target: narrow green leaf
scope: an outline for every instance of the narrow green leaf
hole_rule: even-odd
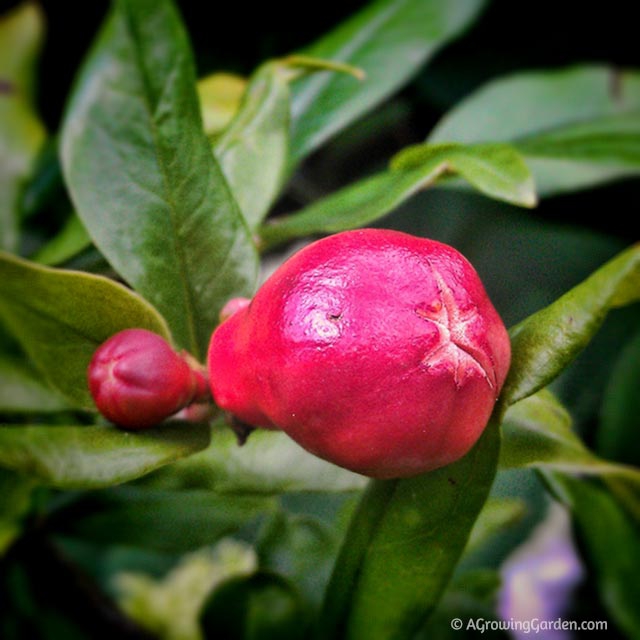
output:
[[[43,381],[41,376],[22,360],[0,355],[0,412],[50,412],[61,411],[69,407],[62,397]]]
[[[366,225],[389,213],[417,192],[434,185],[442,178],[452,174],[458,174],[481,192],[491,197],[524,206],[534,206],[536,199],[532,178],[519,153],[506,144],[468,146],[449,144],[437,145],[417,145],[403,150],[392,160],[390,171],[380,173],[342,189],[291,215],[270,220],[261,230],[261,241],[264,248],[298,237],[319,233],[331,233]]]
[[[460,103],[440,121],[429,137],[429,142],[449,142],[474,143],[486,141],[510,141],[523,153],[534,175],[539,194],[544,196],[584,188],[590,188],[597,184],[640,173],[640,156],[638,149],[640,138],[640,72],[633,70],[622,72],[612,68],[585,65],[550,71],[518,73],[489,82]]]
[[[211,445],[203,452],[165,470],[148,480],[153,486],[176,487],[194,487],[212,490],[218,493],[237,493],[267,495],[295,491],[313,492],[318,491],[351,491],[360,489],[367,483],[365,478],[324,461],[307,452],[281,432],[258,430],[252,433],[244,445],[239,446],[236,437],[229,428],[219,426],[212,431]]]
[[[544,475],[554,492],[571,510],[577,526],[577,532],[588,561],[594,570],[595,582],[603,603],[610,616],[628,638],[640,638],[640,611],[637,606],[640,601],[640,582],[637,577],[640,570],[640,546],[638,542],[638,523],[631,521],[625,512],[621,510],[612,497],[604,488],[595,484],[556,473]]]
[[[205,448],[209,441],[209,426],[200,424],[167,423],[143,432],[128,432],[109,426],[0,425],[0,465],[30,475],[46,485],[63,489],[80,489],[101,488],[125,482],[141,476],[157,468]]]
[[[0,17],[0,250],[15,251],[18,245],[19,205],[21,191],[32,170],[38,152],[45,138],[45,129],[34,109],[32,95],[33,79],[37,57],[43,41],[44,27],[41,11],[35,3],[25,2],[9,13]]]
[[[490,424],[472,451],[459,462],[416,478],[394,481],[374,481],[354,516],[330,583],[321,620],[325,637],[364,638],[375,640],[412,637],[438,602],[468,541],[471,530],[487,498],[496,470],[499,447],[499,431],[496,424]]]
[[[547,385],[566,367],[589,342],[610,310],[640,300],[640,245],[636,244],[621,253],[550,305],[530,316],[511,329],[512,363],[502,394],[502,402],[508,405],[528,396]]]
[[[93,408],[86,380],[86,370],[96,348],[114,333],[129,327],[147,328],[169,339],[169,333],[164,321],[150,305],[125,287],[106,278],[79,272],[67,271],[40,266],[8,255],[0,253],[0,318],[12,332],[52,387],[58,390],[75,406]]]
[[[526,511],[526,504],[522,499],[510,497],[490,497],[484,505],[472,529],[466,548],[465,553],[473,552],[484,546],[496,535],[521,520]]]
[[[214,145],[214,152],[249,227],[253,229],[263,220],[283,184],[288,154],[290,110],[290,93],[286,70],[280,62],[267,62],[255,72],[249,82],[240,108],[228,127],[220,134]]]
[[[500,462],[501,467],[507,469],[527,467],[545,470],[554,470],[585,475],[609,476],[624,479],[631,482],[640,490],[640,469],[604,460],[589,450],[572,428],[572,421],[570,415],[550,391],[544,389],[510,407],[506,412],[503,424],[503,435]]]
[[[527,207],[535,207],[536,199],[534,184],[531,174],[519,152],[512,146],[505,144],[494,144],[462,145],[448,144],[436,145],[424,144],[410,147],[400,152],[392,161],[392,168],[416,168],[422,165],[430,166],[435,162],[446,162],[447,172],[457,174],[464,178],[480,192],[496,199]]]
[[[63,126],[61,150],[63,169],[75,207],[95,244],[124,279],[156,306],[166,319],[178,344],[198,357],[203,357],[220,309],[229,297],[252,293],[257,269],[257,256],[246,225],[211,150],[202,125],[196,89],[196,81],[188,38],[171,0],[118,0],[80,74]]]
[[[481,0],[377,0],[310,46],[303,53],[314,57],[328,59],[350,64],[363,70],[366,78],[361,82],[347,76],[328,74],[318,74],[302,80],[293,87],[292,127],[292,164],[297,163],[332,136],[381,102],[404,84],[442,47],[462,32],[479,14],[485,3]]]

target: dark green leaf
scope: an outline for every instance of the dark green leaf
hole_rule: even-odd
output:
[[[76,214],[71,214],[62,229],[31,258],[35,261],[47,265],[58,265],[68,260],[90,246],[91,240],[84,226]]]
[[[119,0],[107,21],[79,77],[67,114],[62,135],[61,154],[65,176],[77,211],[98,248],[121,275],[164,314],[178,344],[202,359],[221,306],[232,296],[252,293],[258,260],[251,238],[203,131],[196,89],[196,80],[187,36],[171,0]]]
[[[600,326],[607,314],[612,308],[624,306],[640,299],[640,245],[635,245],[622,252],[549,306],[530,316],[510,330],[512,346],[512,364],[502,395],[502,401],[508,405],[528,396],[543,388],[563,370],[589,342]]]
[[[258,430],[252,433],[243,447],[238,445],[236,437],[230,429],[215,428],[212,433],[210,447],[205,451],[165,470],[149,480],[156,486],[173,487],[187,486],[213,490],[219,493],[272,494],[294,491],[351,491],[361,489],[366,483],[365,478],[324,461],[307,452],[281,432]]]
[[[535,194],[531,177],[519,154],[507,145],[482,145],[470,146],[444,145],[419,145],[400,152],[392,162],[392,169],[361,181],[312,204],[297,213],[270,221],[261,231],[261,239],[265,247],[298,237],[318,233],[331,233],[366,225],[389,213],[417,192],[435,184],[440,178],[448,174],[457,174],[463,177],[481,192],[492,197],[525,206],[534,206]]]
[[[363,70],[367,76],[361,82],[346,76],[330,74],[318,74],[303,80],[293,87],[292,124],[292,162],[296,163],[336,133],[370,110],[403,85],[443,46],[458,35],[477,17],[484,5],[483,0],[377,0],[309,47],[303,52],[311,56],[348,63]]]
[[[322,621],[325,637],[366,638],[373,640],[411,637],[423,623],[440,598],[464,549],[475,521],[487,498],[496,470],[499,447],[499,431],[496,424],[490,424],[472,451],[456,463],[416,478],[394,481],[373,481],[353,519],[328,589]]]
[[[544,475],[554,492],[572,511],[588,561],[595,571],[596,582],[603,604],[619,628],[630,638],[640,638],[640,611],[637,606],[640,601],[640,582],[637,577],[640,570],[640,547],[638,543],[639,527],[619,507],[611,495],[601,486],[557,473]]]
[[[309,637],[305,622],[305,612],[295,588],[280,576],[263,572],[244,578],[236,578],[228,581],[215,591],[203,608],[201,624],[206,640],[216,640],[221,637],[227,640],[302,640]]]
[[[76,406],[89,408],[93,407],[86,380],[86,370],[96,348],[114,333],[129,327],[146,328],[168,338],[168,330],[163,320],[151,306],[138,296],[121,285],[101,276],[44,267],[0,253],[0,318],[19,340],[26,351],[51,385],[58,390]]]
[[[0,468],[0,558],[7,548],[20,533],[22,528],[21,521],[28,512],[31,504],[31,495],[35,484],[31,478]]]
[[[589,187],[618,178],[640,173],[640,74],[636,71],[621,71],[601,66],[580,66],[561,70],[521,73],[492,81],[464,100],[441,120],[429,137],[430,142],[452,142],[473,143],[487,141],[510,141],[523,153],[534,175],[539,194],[547,195]]]
[[[44,32],[42,13],[35,3],[25,3],[0,18],[0,112],[0,250],[16,251],[18,244],[19,203],[21,191],[32,170],[38,152],[45,138],[45,129],[33,109],[32,88],[36,59],[42,43]]]
[[[631,482],[640,489],[640,469],[603,460],[589,450],[572,428],[572,421],[570,416],[551,392],[545,389],[511,406],[506,413],[503,424],[503,433],[500,466],[506,469],[528,467],[569,472],[584,475],[598,475],[622,478]]]
[[[0,412],[39,412],[60,411],[69,407],[62,397],[43,381],[41,376],[22,360],[0,355]]]
[[[58,534],[69,536],[100,545],[113,545],[132,546],[172,553],[183,553],[214,543],[224,536],[236,534],[240,528],[275,510],[276,504],[273,498],[236,495],[232,496],[221,496],[211,491],[191,490],[177,492],[152,490],[126,486],[109,491],[90,493],[66,507],[57,510],[47,525]]]
[[[134,433],[107,426],[59,426],[37,425],[18,426],[0,425],[0,465],[32,476],[44,484],[62,489],[91,488],[101,488],[125,482],[141,476],[159,467],[205,448],[209,441],[209,427],[205,425],[180,423],[167,423],[150,430]]]
[[[637,390],[640,379],[640,332],[637,332],[624,349],[617,360],[606,389],[600,414],[601,418],[597,434],[597,447],[600,454],[610,459],[640,466],[640,443],[638,439],[638,416],[640,416],[640,395]]]

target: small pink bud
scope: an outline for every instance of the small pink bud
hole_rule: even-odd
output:
[[[248,306],[231,315],[213,334],[208,355],[209,379],[216,404],[248,425],[281,429],[309,451],[333,463],[370,476],[384,478],[411,476],[452,463],[468,452],[484,430],[504,382],[510,363],[510,341],[503,323],[489,299],[475,270],[461,254],[446,244],[393,231],[367,229],[337,234],[312,243],[283,264],[264,284]]]
[[[89,388],[98,409],[104,416],[119,426],[130,429],[143,429],[159,423],[196,400],[201,400],[208,395],[208,384],[202,367],[187,353],[177,354],[161,336],[143,329],[127,329],[114,335],[97,349],[88,368]]]

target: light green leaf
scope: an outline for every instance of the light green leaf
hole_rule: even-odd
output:
[[[297,163],[332,136],[378,104],[406,83],[437,51],[463,31],[479,14],[485,3],[481,0],[376,0],[302,52],[310,56],[347,63],[364,70],[365,79],[361,82],[349,77],[330,74],[318,74],[302,80],[293,87],[292,127],[292,165]]]
[[[19,207],[21,191],[32,170],[38,152],[46,136],[44,127],[34,110],[32,92],[36,60],[42,44],[44,28],[41,10],[35,3],[25,2],[0,18],[0,250],[16,251],[18,243]]]
[[[244,445],[239,446],[236,437],[231,430],[218,425],[212,432],[211,443],[207,450],[157,474],[148,480],[153,486],[172,487],[194,487],[213,490],[219,493],[237,493],[266,495],[292,491],[351,491],[363,488],[366,483],[365,478],[324,461],[307,452],[281,432],[257,430],[252,433]]]
[[[640,611],[637,604],[640,600],[640,582],[637,575],[640,570],[640,546],[638,542],[638,523],[631,521],[626,513],[620,509],[611,495],[602,486],[558,473],[544,473],[545,478],[556,495],[571,509],[577,528],[577,532],[588,561],[593,570],[594,582],[605,608],[617,626],[630,638],[640,637]]]
[[[519,498],[507,497],[490,497],[483,507],[472,529],[466,548],[465,553],[474,552],[489,542],[493,537],[522,519],[526,510],[526,503]]]
[[[0,355],[0,412],[50,412],[61,411],[69,407],[62,397],[43,381],[41,376],[22,360]]]
[[[130,327],[146,328],[169,339],[169,332],[163,320],[151,306],[134,293],[117,283],[104,277],[78,272],[53,269],[0,253],[0,318],[21,343],[24,349],[52,387],[58,390],[75,406],[89,408],[93,407],[86,380],[86,370],[96,348],[113,334]]]
[[[200,79],[197,84],[197,89],[205,134],[210,137],[217,135],[228,125],[236,114],[240,106],[247,87],[247,81],[242,77],[234,74],[221,72],[212,74]]]
[[[257,256],[250,235],[204,133],[197,99],[195,72],[187,35],[171,0],[117,0],[81,72],[66,115],[61,144],[63,171],[77,211],[97,247],[126,281],[157,307],[166,319],[179,346],[203,358],[221,306],[232,296],[252,294],[257,270]]]
[[[439,600],[467,543],[472,528],[487,498],[496,470],[499,446],[499,431],[496,424],[490,424],[472,451],[456,463],[415,478],[393,481],[373,481],[355,514],[340,554],[328,589],[322,616],[323,637],[364,638],[375,640],[412,637],[424,622]]]
[[[0,425],[0,465],[29,475],[46,485],[63,489],[80,489],[101,488],[125,482],[139,477],[157,468],[205,448],[209,441],[209,427],[201,424],[166,423],[150,430],[133,433],[109,426],[45,425]]]
[[[550,383],[577,355],[590,341],[612,308],[624,306],[640,300],[640,245],[636,244],[619,254],[578,285],[547,307],[530,316],[511,329],[512,357],[511,368],[502,392],[502,402],[508,405],[528,396]]]
[[[528,467],[544,470],[553,470],[584,475],[596,475],[623,479],[632,482],[640,491],[640,469],[603,460],[589,450],[572,428],[572,421],[570,416],[561,404],[550,391],[544,389],[510,407],[504,416],[502,446],[500,460],[500,466],[505,469]]]
[[[433,145],[426,144],[410,147],[400,152],[392,161],[392,168],[401,169],[409,169],[424,166],[432,166],[437,162],[446,164],[446,172],[460,175],[479,191],[493,198],[522,206],[533,207],[536,203],[535,189],[532,177],[522,157],[512,146],[505,144],[483,144],[466,146],[453,144]]]
[[[633,70],[623,72],[602,66],[585,66],[549,71],[518,73],[489,82],[460,103],[440,121],[429,137],[429,142],[449,142],[474,143],[488,141],[509,141],[523,153],[534,175],[539,194],[543,196],[579,189],[640,173],[640,156],[638,149],[640,126],[640,73]]]
[[[477,189],[488,196],[524,206],[534,206],[536,199],[532,178],[520,155],[510,146],[497,144],[468,146],[449,144],[437,145],[419,145],[405,149],[392,159],[391,170],[377,174],[340,190],[291,215],[270,220],[261,230],[261,241],[264,249],[294,238],[319,233],[331,233],[363,226],[380,218],[389,213],[417,192],[432,186],[448,175],[457,174],[464,178]]]

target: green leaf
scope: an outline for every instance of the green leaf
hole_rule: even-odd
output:
[[[613,476],[631,481],[640,491],[640,469],[603,460],[587,448],[578,435],[572,430],[572,419],[562,405],[550,391],[545,389],[511,406],[506,413],[502,427],[503,435],[500,462],[501,468],[509,469],[527,467],[587,475]]]
[[[0,468],[0,559],[12,542],[20,535],[22,528],[22,520],[27,514],[31,505],[31,498],[35,483],[30,478]]]
[[[62,229],[31,258],[35,261],[50,266],[60,264],[70,259],[91,245],[91,240],[84,226],[78,217],[73,213],[69,217]]]
[[[638,382],[640,378],[640,330],[631,339],[620,354],[607,384],[600,414],[600,423],[597,433],[597,449],[604,457],[640,466],[640,450],[637,431],[640,408],[640,394],[638,394]]]
[[[640,570],[640,547],[638,543],[638,527],[617,504],[610,494],[602,486],[556,473],[544,475],[555,493],[571,510],[578,529],[577,533],[595,574],[595,582],[603,603],[610,616],[627,638],[640,638],[640,611],[637,605],[640,600],[640,582],[637,577]]]
[[[209,427],[201,424],[167,423],[143,432],[127,432],[111,426],[43,425],[0,425],[0,465],[32,476],[48,486],[64,489],[86,489],[107,487],[137,478],[157,468],[203,449],[209,444]]]
[[[15,251],[18,245],[19,209],[21,191],[33,168],[37,154],[46,136],[43,125],[34,110],[32,92],[36,60],[42,44],[44,33],[42,13],[35,3],[25,2],[9,13],[0,17],[0,250]]]
[[[462,32],[479,14],[485,3],[481,0],[377,0],[303,51],[310,56],[348,63],[363,70],[367,77],[361,82],[349,77],[330,74],[318,74],[300,81],[293,88],[291,161],[295,164],[331,137],[381,102],[402,86],[442,47]]]
[[[640,245],[636,244],[612,259],[581,283],[562,296],[552,304],[528,317],[510,330],[512,349],[512,363],[502,394],[502,402],[508,405],[528,396],[544,387],[563,371],[592,338],[611,309],[627,305],[640,300]]]
[[[419,191],[432,186],[448,174],[458,174],[466,179],[477,189],[488,196],[524,206],[534,206],[536,199],[531,176],[520,155],[508,145],[478,145],[465,147],[461,145],[419,145],[405,149],[392,160],[390,171],[380,173],[342,189],[289,216],[272,219],[261,229],[261,241],[264,248],[298,237],[319,233],[331,233],[366,225],[386,215]]]
[[[156,306],[166,319],[179,346],[202,359],[221,307],[230,297],[252,293],[256,275],[257,255],[252,240],[203,130],[196,90],[196,79],[187,35],[171,0],[118,0],[81,72],[65,118],[61,147],[63,170],[77,211],[97,247],[129,284]]]
[[[238,493],[264,495],[295,491],[351,491],[360,489],[367,483],[365,478],[324,461],[307,452],[281,432],[258,430],[252,433],[244,445],[239,446],[236,437],[231,430],[218,425],[212,432],[210,445],[207,450],[165,470],[148,480],[155,486],[174,487],[194,487],[213,490],[219,493]]]
[[[524,501],[518,498],[510,497],[490,497],[484,505],[471,531],[465,553],[473,552],[481,548],[500,532],[522,519],[526,510],[526,505]]]
[[[222,496],[208,490],[164,491],[128,486],[106,491],[89,493],[56,511],[48,520],[48,527],[57,534],[75,538],[100,545],[116,545],[156,550],[168,553],[184,553],[215,542],[224,536],[235,535],[240,529],[274,511],[276,507],[275,498],[237,495]]]
[[[384,639],[412,637],[423,623],[440,598],[464,549],[475,521],[487,498],[496,470],[499,447],[499,429],[492,422],[472,451],[456,463],[416,478],[392,481],[373,481],[354,516],[330,583],[321,620],[325,637]]]
[[[0,253],[0,318],[12,332],[52,387],[58,390],[76,407],[94,408],[86,380],[86,370],[96,348],[113,334],[130,327],[146,328],[168,339],[169,333],[164,321],[152,307],[137,295],[118,283],[100,276],[45,267]]]
[[[20,359],[0,355],[0,412],[50,412],[61,411],[69,407],[62,397],[43,381],[36,371]]]
[[[240,107],[248,83],[243,77],[228,73],[215,73],[198,80],[197,88],[204,129],[207,136],[214,136],[220,133],[231,121]]]
[[[392,169],[409,169],[424,166],[432,166],[436,163],[446,163],[446,173],[457,174],[464,178],[479,191],[493,198],[522,206],[531,207],[536,205],[535,189],[532,177],[522,157],[512,146],[505,144],[493,144],[465,145],[448,144],[436,145],[424,144],[410,147],[398,153],[392,161]]]
[[[487,141],[510,141],[523,153],[534,175],[539,194],[544,196],[593,186],[619,178],[640,173],[640,155],[637,150],[640,139],[640,73],[632,70],[623,72],[602,66],[585,66],[550,71],[518,73],[489,82],[460,103],[440,121],[429,137],[429,142],[452,142],[473,143]]]

